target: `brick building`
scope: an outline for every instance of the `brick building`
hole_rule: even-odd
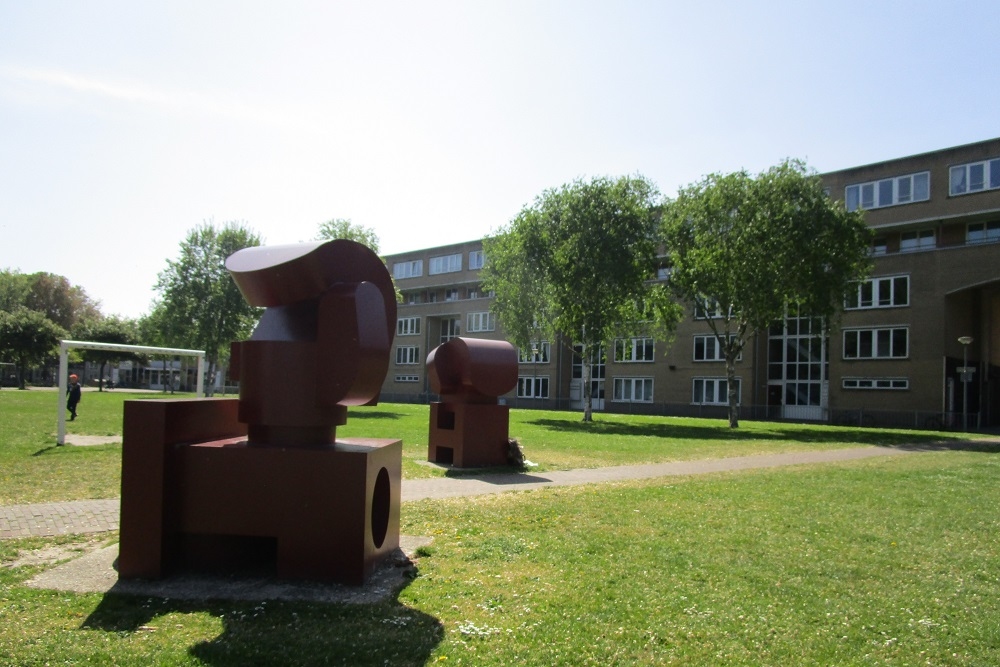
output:
[[[1000,425],[1000,138],[823,174],[830,196],[842,200],[849,209],[862,209],[875,234],[873,275],[848,300],[835,330],[825,332],[822,322],[792,316],[750,340],[736,368],[744,416],[920,427],[957,426],[965,412],[973,425]],[[670,342],[640,337],[610,341],[594,360],[591,379],[585,383],[572,340],[540,341],[522,356],[518,386],[507,401],[525,407],[580,408],[584,391],[592,392],[595,410],[724,416],[727,386],[724,363],[703,318],[712,314],[690,312]],[[384,400],[428,400],[424,361],[432,348],[454,336],[503,338],[502,328],[490,311],[492,300],[479,286],[479,273],[484,261],[481,242],[473,241],[387,256],[386,262],[403,295],[390,369],[383,390]]]

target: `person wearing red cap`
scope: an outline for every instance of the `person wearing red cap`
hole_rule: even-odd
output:
[[[70,421],[75,420],[77,413],[77,406],[81,399],[81,386],[78,381],[78,376],[72,373],[69,377],[69,385],[67,391],[67,408],[71,414]]]

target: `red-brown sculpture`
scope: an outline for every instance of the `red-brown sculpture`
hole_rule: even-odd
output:
[[[124,578],[156,578],[180,569],[228,568],[246,563],[272,568],[279,577],[361,584],[381,560],[398,547],[401,464],[401,440],[336,439],[336,426],[346,423],[348,405],[376,404],[388,365],[396,318],[395,290],[384,264],[370,249],[349,240],[244,249],[229,257],[226,265],[249,304],[267,308],[249,340],[232,343],[231,375],[240,382],[240,399],[126,401],[124,417],[119,575]]]
[[[428,461],[462,467],[500,466],[507,463],[509,432],[509,407],[498,404],[498,397],[514,388],[517,382],[518,362],[515,348],[509,342],[458,337],[440,345],[431,352],[426,363],[431,390],[440,395],[442,400],[431,404],[428,455]]]

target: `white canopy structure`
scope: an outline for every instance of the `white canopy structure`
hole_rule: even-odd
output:
[[[198,357],[196,395],[201,396],[204,390],[205,352],[197,350],[142,346],[96,342],[65,340],[60,342],[59,392],[57,402],[58,426],[57,445],[65,445],[66,423],[66,410],[65,406],[68,383],[68,350],[73,348],[136,353],[165,354],[183,356],[194,356]]]

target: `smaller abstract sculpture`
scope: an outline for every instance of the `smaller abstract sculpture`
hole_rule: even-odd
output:
[[[428,455],[428,461],[460,467],[481,467],[505,465],[507,461],[509,430],[509,407],[498,404],[498,397],[512,390],[517,384],[518,362],[516,349],[506,341],[460,338],[450,340],[434,349],[427,358],[426,366],[431,390],[441,396],[442,401],[431,403]]]

